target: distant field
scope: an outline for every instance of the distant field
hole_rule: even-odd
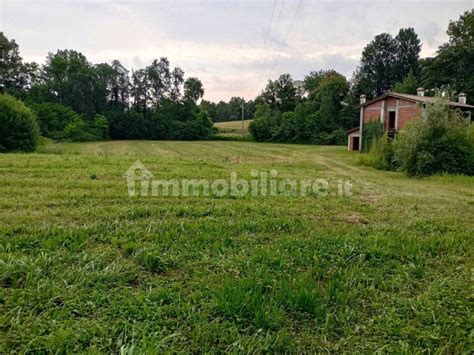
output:
[[[115,141],[94,143],[66,143],[41,147],[41,154],[0,154],[0,353],[111,353],[132,354],[174,352],[193,353],[218,352],[253,353],[292,352],[469,353],[472,349],[472,279],[474,239],[474,178],[443,176],[412,180],[398,173],[379,171],[357,165],[358,154],[338,147],[230,142]],[[324,178],[332,184],[329,196],[278,197],[129,197],[123,173],[138,159],[159,179],[227,179],[232,172],[251,180],[253,170],[278,172],[278,178],[301,179]],[[346,179],[353,183],[353,196],[337,196],[335,185]]]
[[[242,132],[242,121],[229,121],[225,122],[218,122],[214,123],[214,126],[218,128],[219,133],[230,134],[241,134]],[[251,121],[253,120],[244,120],[244,133],[248,135],[248,127]]]

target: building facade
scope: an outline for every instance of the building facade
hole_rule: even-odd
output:
[[[367,102],[365,95],[361,95],[360,100],[360,121],[359,126],[347,131],[348,137],[348,150],[362,150],[363,125],[368,123],[379,121],[389,136],[393,137],[399,130],[403,129],[410,120],[421,117],[426,104],[435,101],[434,97],[425,97],[423,88],[419,88],[416,95],[389,92]],[[466,105],[466,94],[460,93],[458,102],[448,101],[451,107],[467,111],[469,115],[474,106]]]

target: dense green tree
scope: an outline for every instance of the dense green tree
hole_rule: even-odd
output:
[[[355,75],[355,81],[360,93],[364,93],[370,97],[374,97],[380,95],[390,89],[395,75],[397,43],[393,37],[387,33],[378,34],[363,50],[360,66],[357,69]]]
[[[226,121],[230,120],[229,115],[229,111],[227,103],[221,100],[216,105],[216,115],[214,119],[215,122]]]
[[[151,136],[147,121],[143,113],[133,109],[127,111],[114,110],[107,113],[107,118],[110,126],[109,133],[112,139],[147,139],[157,138]]]
[[[319,86],[318,94],[317,98],[319,102],[318,118],[319,130],[322,131],[330,132],[341,126],[340,116],[340,112],[342,108],[342,102],[349,89],[349,84],[344,76],[336,72],[328,72],[321,80]]]
[[[412,27],[400,29],[395,39],[397,47],[396,54],[396,63],[394,80],[399,82],[404,80],[408,75],[410,71],[415,78],[419,76],[419,56],[421,49],[421,41]]]
[[[21,79],[22,59],[19,52],[19,47],[15,40],[9,40],[4,36],[3,32],[0,32],[0,89],[4,92],[10,89],[16,89],[22,86]]]
[[[96,77],[93,67],[82,53],[72,50],[59,50],[54,54],[50,53],[43,68],[43,82],[44,88],[43,92],[44,96],[39,99],[42,101],[59,103],[70,107],[77,112],[91,118],[96,114],[96,101],[94,89],[94,85]]]
[[[171,75],[171,84],[170,88],[169,97],[171,100],[175,102],[181,99],[182,95],[182,89],[184,81],[184,71],[179,67],[175,67],[172,72]],[[204,94],[204,89],[201,96],[201,98]],[[200,80],[196,78],[196,80],[198,80],[199,81]]]
[[[228,114],[229,120],[241,120],[242,116],[242,106],[244,109],[244,117],[245,119],[245,114],[246,104],[245,99],[241,97],[231,97],[228,104]]]
[[[403,81],[410,71],[416,76],[419,71],[419,55],[421,48],[420,41],[413,28],[399,29],[398,35],[394,38],[389,34],[385,33],[377,35],[363,50],[360,64],[354,75],[353,82],[353,90],[355,95],[365,94],[370,98],[378,96],[388,91],[398,82]]]
[[[114,108],[125,109],[129,107],[130,88],[131,84],[130,83],[129,72],[118,60],[114,60],[111,65],[114,72],[112,78],[111,78],[109,98],[109,106]]]
[[[231,121],[236,120],[240,120],[242,116],[242,104],[244,107],[244,119],[247,120],[253,118],[256,110],[256,101],[253,100],[245,101],[245,99],[241,97],[232,97],[227,104],[225,101],[219,101],[217,104],[204,100],[201,101],[200,107],[206,110],[209,114],[214,122]],[[264,104],[261,101],[260,104]]]
[[[36,115],[39,124],[41,135],[55,139],[60,139],[64,138],[64,131],[67,126],[74,121],[81,119],[79,115],[70,108],[61,104],[51,103],[43,103],[39,104],[35,104],[31,105],[31,108]]]
[[[155,59],[150,66],[146,67],[145,74],[142,79],[145,80],[145,95],[151,100],[151,104],[155,106],[159,106],[160,102],[171,92],[172,80],[172,75],[170,70],[169,61],[167,58],[162,57],[159,61]]]
[[[29,152],[35,150],[39,134],[38,126],[33,112],[20,101],[9,95],[0,95],[0,152],[21,151]]]
[[[149,93],[149,83],[147,75],[147,70],[143,69],[140,69],[132,72],[131,89],[131,95],[133,98],[133,107],[139,112],[146,114],[147,108],[151,101]]]
[[[275,83],[269,83],[267,90],[263,93],[264,103],[257,106],[255,118],[250,127],[250,131],[256,140],[324,144],[340,144],[345,142],[347,137],[344,129],[351,128],[354,123],[354,118],[345,116],[353,112],[343,110],[348,106],[345,100],[349,90],[349,85],[345,77],[333,70],[311,71],[305,78],[305,86],[309,97],[301,102],[301,98],[296,97],[297,104],[294,110],[283,112],[278,104],[278,95],[271,95],[277,92]]]
[[[312,71],[307,75],[304,78],[304,86],[305,90],[308,94],[308,98],[313,99],[315,99],[319,93],[320,83],[323,78],[333,73],[338,73],[333,70],[332,69],[330,70],[326,70]]]
[[[281,112],[288,112],[294,110],[298,102],[298,98],[296,94],[296,90],[293,84],[293,80],[290,74],[282,74],[276,81],[269,80],[265,88],[265,89],[262,93],[262,97],[264,101],[271,109],[278,110]]]
[[[207,111],[209,115],[214,122],[216,122],[217,110],[216,108],[217,104],[213,102],[206,100],[202,99],[199,105],[201,109]]]
[[[197,78],[193,77],[189,77],[184,83],[184,97],[186,100],[190,100],[194,102],[196,102],[203,97],[204,93],[204,90],[202,82]]]
[[[0,93],[8,93],[23,98],[26,92],[34,83],[38,74],[38,65],[35,63],[23,63],[19,50],[19,46],[14,39],[10,40],[0,31]]]
[[[104,113],[107,109],[111,100],[112,92],[112,85],[114,81],[116,74],[114,68],[110,65],[106,63],[101,63],[93,66],[94,79],[92,81],[94,97],[94,113]]]
[[[428,58],[422,61],[422,72],[423,86],[431,88],[449,88],[458,92],[465,92],[470,103],[474,103],[474,9],[467,11],[456,21],[450,22],[447,32],[449,38],[448,42],[439,47],[437,54],[434,58]]]
[[[281,121],[281,113],[276,110],[272,110],[269,105],[263,104],[257,105],[254,120],[250,123],[249,128],[250,132],[254,138],[258,141],[270,141],[274,139],[276,131],[279,130],[280,125]]]
[[[410,71],[403,81],[395,84],[393,88],[393,91],[400,93],[411,94],[416,94],[417,92],[417,88],[419,87],[419,83],[412,71]]]

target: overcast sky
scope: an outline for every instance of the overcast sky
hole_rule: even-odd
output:
[[[422,57],[433,55],[439,45],[447,40],[446,30],[449,20],[455,20],[465,11],[473,7],[474,1],[337,1],[287,0],[223,1],[162,1],[142,0],[115,1],[99,0],[77,1],[55,0],[0,0],[0,29],[7,37],[17,39],[24,60],[44,63],[47,53],[60,49],[73,49],[83,52],[92,63],[107,62],[118,59],[129,69],[141,68],[149,64],[153,58],[167,56],[173,66],[181,66],[188,76],[198,76],[206,89],[205,98],[212,101],[227,100],[232,96],[251,98],[260,92],[268,78],[274,78],[284,72],[290,73],[294,79],[301,79],[311,70],[333,68],[350,78],[359,61],[362,48],[377,34],[383,32],[396,34],[401,27],[414,27],[423,42]]]

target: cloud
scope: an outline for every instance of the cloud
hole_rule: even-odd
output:
[[[301,79],[311,70],[333,68],[350,78],[358,63],[363,48],[377,33],[388,32],[395,35],[400,27],[414,27],[423,43],[422,56],[431,56],[447,38],[445,31],[450,20],[455,20],[466,10],[472,7],[471,1],[452,1],[448,6],[442,1],[344,1],[304,0],[290,31],[290,26],[298,4],[298,0],[226,1],[164,1],[140,0],[132,1],[90,0],[86,2],[50,0],[23,1],[3,0],[0,4],[0,26],[9,38],[16,38],[24,59],[43,62],[48,52],[69,48],[81,51],[93,62],[108,62],[116,58],[132,70],[149,64],[152,59],[167,56],[172,65],[182,67],[188,76],[197,76],[202,80],[206,89],[206,98],[211,100],[228,99],[232,96],[252,97],[262,89],[268,79],[277,77],[281,73],[289,73],[296,79]]]

